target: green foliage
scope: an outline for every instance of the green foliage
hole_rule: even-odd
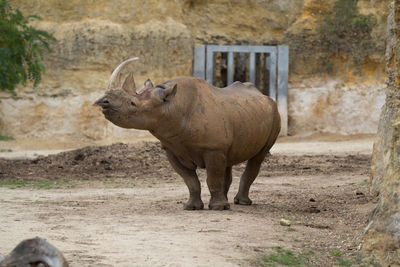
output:
[[[13,187],[11,188],[22,187],[27,186],[28,182],[26,181],[19,181],[11,180],[7,180],[5,181],[0,181],[0,187]]]
[[[275,252],[269,254],[265,256],[260,260],[256,262],[255,263],[259,266],[305,266],[307,262],[309,254],[301,254],[296,255],[293,251],[284,249],[280,246],[272,247],[272,248]]]
[[[346,260],[342,258],[341,258],[342,255],[340,251],[337,251],[333,249],[331,250],[330,251],[330,255],[334,257],[340,257],[337,265],[340,266],[351,266],[351,260]]]
[[[25,187],[39,189],[47,189],[62,188],[66,186],[66,185],[70,185],[70,181],[68,180],[52,181],[31,181],[11,180],[6,180],[4,181],[0,181],[0,187],[6,187],[14,189],[19,188],[23,188]]]
[[[0,141],[5,141],[16,140],[12,137],[8,136],[0,135]]]
[[[351,266],[351,262],[352,264],[351,260],[348,260],[340,259],[338,263],[338,266]]]
[[[341,255],[341,252],[340,251],[332,250],[334,249],[330,250],[330,252],[331,256],[332,256],[336,257]]]
[[[7,0],[0,0],[0,90],[6,90],[13,91],[16,86],[21,82],[24,86],[28,80],[32,81],[35,87],[41,82],[41,73],[46,70],[44,66],[41,62],[44,51],[50,51],[49,42],[56,40],[53,36],[45,31],[40,30],[28,25],[31,20],[40,19],[38,16],[30,16],[24,17],[22,13],[17,9],[12,8]]]
[[[330,55],[340,55],[338,54],[352,56],[356,64],[362,63],[362,61],[374,47],[371,43],[371,32],[373,27],[377,24],[377,20],[372,14],[366,15],[360,13],[357,6],[358,0],[336,0],[333,8],[331,12],[325,16],[321,18],[320,23],[319,30],[321,37],[321,44],[328,52],[326,59],[328,62]],[[330,67],[329,63],[325,63]]]

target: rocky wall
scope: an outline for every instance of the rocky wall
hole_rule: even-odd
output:
[[[368,225],[366,228],[362,249],[362,255],[366,265],[381,266],[400,266],[400,202],[399,198],[400,194],[400,30],[400,0],[394,0],[391,9],[391,14],[388,20],[388,34],[386,55],[388,80],[386,94],[386,100],[380,116],[379,129],[374,145],[371,176],[371,190],[377,201],[376,206],[372,212]]]
[[[323,17],[330,12],[336,0],[253,0],[249,1],[231,0],[169,0],[165,1],[147,0],[86,0],[82,1],[40,0],[10,0],[11,4],[26,14],[37,14],[43,19],[33,25],[52,33],[59,40],[51,46],[53,51],[45,57],[46,73],[41,84],[35,89],[30,86],[18,88],[16,97],[5,93],[0,93],[0,134],[13,136],[36,137],[57,136],[61,137],[102,139],[125,136],[126,130],[120,130],[106,122],[99,110],[89,104],[102,94],[112,71],[122,60],[136,55],[141,59],[130,66],[139,85],[149,77],[156,83],[181,75],[191,75],[194,44],[242,44],[263,45],[287,44],[290,48],[289,98],[289,134],[309,134],[315,132],[324,132],[348,134],[372,133],[376,131],[378,119],[377,115],[384,98],[383,51],[388,0],[375,1],[359,0],[358,5],[360,12],[374,15],[378,20],[371,33],[371,49],[364,61],[355,64],[351,55],[333,55],[328,63],[320,58],[327,58],[320,41],[319,25]],[[144,132],[128,131],[133,137]],[[64,124],[50,122],[64,118]],[[87,130],[81,130],[85,123]]]
[[[311,132],[330,133],[335,133],[344,135],[361,134],[372,134],[376,133],[379,119],[379,112],[384,102],[385,96],[384,91],[385,85],[378,81],[367,83],[356,83],[346,84],[341,80],[330,79],[330,80],[313,79],[307,81],[303,84],[291,88],[289,94],[289,130],[290,134],[306,135]]]

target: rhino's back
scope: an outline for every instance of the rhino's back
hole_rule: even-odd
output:
[[[224,98],[237,97],[241,97],[243,98],[257,96],[263,96],[263,95],[252,83],[248,83],[248,82],[244,83],[237,81],[232,84],[226,87],[222,88],[215,87],[211,87],[211,90],[216,96]]]
[[[232,165],[246,160],[256,155],[265,145],[275,125],[277,109],[276,104],[272,99],[264,95],[250,83],[243,83],[237,82],[225,88],[219,88],[209,85],[204,79],[189,77],[179,77],[172,80],[178,84],[178,89],[177,94],[179,103],[186,105],[190,105],[190,112],[188,112],[180,138],[190,151],[197,150],[195,151],[218,150],[222,150],[226,151],[228,158],[228,164]]]
[[[226,87],[221,88],[210,85],[203,79],[195,77],[179,76],[166,82],[172,82],[178,84],[178,91],[183,95],[192,95],[194,94],[199,96],[201,95],[210,98],[216,97],[222,100],[226,100],[231,101],[230,98],[235,98],[240,97],[240,99],[245,99],[251,97],[262,97],[264,96],[253,84],[248,82],[244,83],[237,81],[230,85]]]
[[[264,95],[250,83],[244,83],[237,82],[225,88],[219,88],[213,90],[220,101],[225,117],[229,123],[233,136],[231,145],[228,154],[228,160],[230,164],[237,164],[255,156],[267,144],[270,137],[280,126],[279,116],[276,103],[270,98]]]

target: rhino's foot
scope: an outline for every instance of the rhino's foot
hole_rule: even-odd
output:
[[[210,201],[209,208],[211,210],[229,210],[230,208],[230,204],[226,201],[212,201],[211,203]]]
[[[204,208],[204,204],[201,199],[195,200],[191,199],[190,198],[188,202],[184,204],[184,210],[202,210]]]
[[[252,203],[251,199],[248,197],[237,196],[234,198],[234,202],[235,204],[244,205],[251,205]]]

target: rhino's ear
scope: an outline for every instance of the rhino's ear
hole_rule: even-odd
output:
[[[154,86],[152,81],[148,78],[145,82],[144,85],[145,88],[153,88]]]
[[[175,84],[169,87],[164,90],[165,92],[165,96],[164,101],[168,101],[172,99],[175,95],[177,90],[177,84]]]
[[[122,89],[127,93],[131,95],[136,95],[136,87],[133,75],[133,73],[130,73],[125,80],[123,84]]]
[[[157,87],[156,93],[160,101],[164,102],[168,102],[169,101],[175,96],[177,89],[177,84],[170,85],[168,84],[164,84],[158,88]]]

